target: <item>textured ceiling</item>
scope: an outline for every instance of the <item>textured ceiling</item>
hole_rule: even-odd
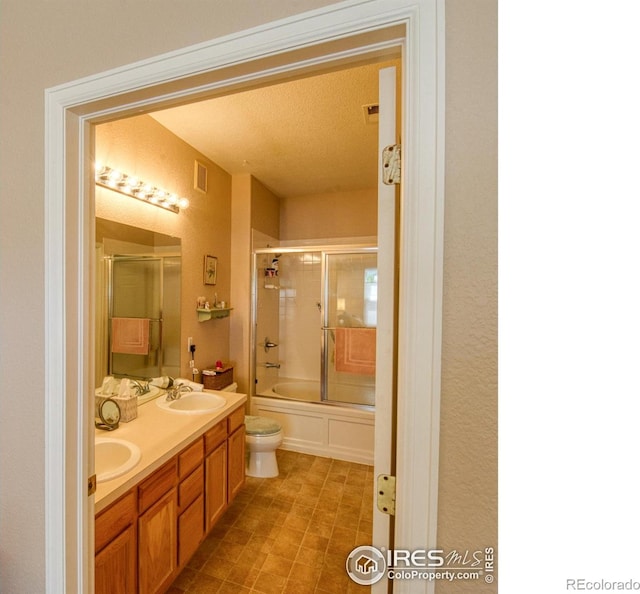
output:
[[[280,197],[294,197],[322,193],[371,188],[376,186],[378,124],[365,122],[363,106],[378,103],[378,69],[395,63],[386,62],[367,65],[259,88],[153,113],[152,117],[231,174],[250,173]]]

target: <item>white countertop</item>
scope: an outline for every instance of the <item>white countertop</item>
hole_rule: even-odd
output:
[[[224,397],[227,401],[226,405],[213,413],[205,414],[180,414],[162,409],[152,400],[138,407],[138,417],[128,423],[121,423],[115,431],[95,430],[95,437],[108,437],[130,441],[139,447],[141,452],[141,459],[133,469],[122,475],[108,481],[98,482],[95,494],[95,512],[98,513],[121,496],[205,432],[246,402],[248,396],[231,392],[204,390]]]

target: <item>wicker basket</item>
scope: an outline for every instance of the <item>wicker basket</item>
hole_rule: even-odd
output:
[[[110,398],[116,402],[120,409],[120,422],[128,422],[138,417],[137,414],[138,401],[137,396],[128,397],[126,398],[115,395],[111,396],[102,396],[96,395],[95,400],[95,415],[97,418],[99,408],[104,401]]]
[[[233,366],[221,369],[211,369],[203,370],[202,375],[202,379],[205,389],[214,390],[220,390],[232,384],[234,380],[233,377]]]

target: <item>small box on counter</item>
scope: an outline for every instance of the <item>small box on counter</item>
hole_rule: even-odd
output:
[[[233,367],[219,367],[221,368],[204,369],[202,372],[202,381],[205,389],[216,390],[221,390],[230,385],[234,382],[233,375]]]

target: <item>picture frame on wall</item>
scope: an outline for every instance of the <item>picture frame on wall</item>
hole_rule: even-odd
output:
[[[204,285],[215,285],[217,281],[217,257],[209,255],[205,255],[204,260]]]

